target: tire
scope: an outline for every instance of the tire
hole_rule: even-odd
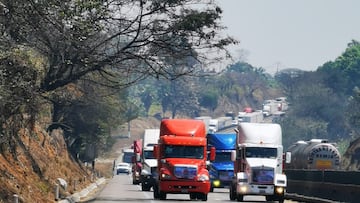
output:
[[[242,202],[243,200],[243,195],[237,195],[237,200],[238,202]]]
[[[234,201],[236,198],[236,192],[232,184],[230,187],[229,197],[231,201]]]
[[[165,192],[161,192],[161,190],[159,196],[160,200],[166,200],[166,198],[167,194]]]
[[[208,195],[204,193],[202,193],[202,194],[200,193],[199,195],[202,197],[200,199],[201,199],[201,201],[207,201],[208,198]],[[201,195],[200,194],[201,194]]]
[[[210,192],[213,192],[214,191],[214,187],[212,185],[210,188]]]
[[[154,199],[159,199],[160,197],[159,191],[158,190],[158,186],[156,185],[154,185],[153,190],[153,195]]]
[[[195,193],[190,193],[190,200],[196,200],[197,196],[197,194]]]
[[[150,189],[151,187],[144,185],[146,184],[141,184],[141,187],[142,191],[150,191]]]

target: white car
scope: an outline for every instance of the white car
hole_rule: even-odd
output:
[[[129,174],[130,174],[132,169],[130,164],[129,163],[121,162],[122,163],[118,163],[116,166],[116,174],[124,173]]]

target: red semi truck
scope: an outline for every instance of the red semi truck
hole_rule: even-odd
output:
[[[140,183],[141,182],[140,177],[142,166],[140,158],[142,153],[142,140],[140,139],[136,140],[135,139],[133,143],[134,155],[132,159],[132,183],[135,185]]]
[[[207,154],[207,144],[205,124],[202,121],[193,119],[166,119],[161,121],[160,130],[160,136],[158,144],[154,146],[154,155],[157,159],[158,163],[157,174],[153,190],[155,199],[166,199],[166,194],[189,194],[191,200],[199,199],[203,201],[207,201],[207,197],[210,190],[210,184],[209,173],[206,166]],[[210,152],[210,160],[215,160],[215,149],[213,146]]]

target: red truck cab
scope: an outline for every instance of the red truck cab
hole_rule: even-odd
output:
[[[166,194],[189,194],[192,200],[196,199],[207,200],[207,196],[210,190],[210,184],[209,173],[206,166],[207,154],[207,144],[205,124],[201,120],[183,119],[166,119],[161,121],[160,130],[160,136],[158,144],[154,148],[154,155],[157,159],[158,163],[157,174],[154,187],[154,199],[166,199]],[[210,154],[210,159],[215,160],[215,148],[212,148]]]
[[[134,156],[132,158],[132,183],[135,185],[140,183],[141,182],[140,179],[141,170],[142,166],[140,158],[142,153],[142,140],[140,139],[136,140],[134,140],[133,145],[134,152]]]

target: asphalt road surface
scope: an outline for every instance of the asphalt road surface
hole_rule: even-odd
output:
[[[153,192],[151,191],[148,192],[142,191],[140,185],[132,185],[131,175],[124,174],[120,174],[114,176],[108,183],[100,193],[90,202],[93,203],[99,203],[130,202],[144,202],[151,203],[160,202],[165,203],[191,201],[188,194],[168,194],[166,200],[153,200]],[[208,203],[217,202],[233,202],[229,200],[228,189],[216,188],[215,187],[214,192],[208,194]],[[248,203],[255,202],[266,202],[265,197],[261,196],[245,196],[243,201]],[[287,200],[286,203],[296,203],[293,201]]]

